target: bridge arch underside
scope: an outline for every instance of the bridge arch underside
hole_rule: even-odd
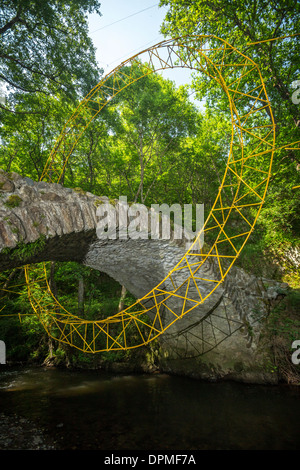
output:
[[[45,239],[42,247],[33,255],[24,256],[24,248],[22,252],[22,258],[18,256],[18,244],[10,249],[5,249],[0,255],[1,270],[9,270],[31,264],[31,282],[28,286],[30,291],[34,274],[34,266],[39,266],[35,280],[41,287],[48,288],[44,280],[50,277],[50,261],[57,261],[61,262],[74,261],[106,274],[125,287],[136,298],[141,299],[141,309],[146,308],[146,315],[135,316],[134,320],[128,322],[127,328],[139,343],[147,344],[156,335],[159,339],[160,347],[176,357],[197,357],[215,349],[218,345],[233,334],[245,327],[245,323],[241,316],[241,312],[234,307],[234,300],[230,299],[224,288],[220,286],[204,303],[199,304],[199,290],[203,296],[208,292],[203,279],[211,279],[216,276],[213,265],[205,265],[198,273],[193,285],[187,282],[184,270],[173,276],[172,282],[177,286],[176,295],[167,294],[175,288],[170,283],[167,274],[180,261],[186,249],[179,243],[166,240],[119,240],[98,240],[94,229],[86,231],[55,235]],[[120,317],[102,332],[105,322],[98,325],[103,336],[96,341],[89,330],[95,328],[95,324],[81,321],[76,324],[76,316],[61,314],[62,307],[55,298],[51,299],[51,311],[47,297],[44,306],[42,302],[36,312],[49,335],[65,343],[90,353],[95,353],[100,347],[106,350],[115,349],[125,349],[124,337],[118,337],[118,330],[122,331],[124,318]],[[162,295],[157,295],[156,302],[152,298],[144,299],[148,291],[159,284],[162,278],[166,280],[160,286]],[[35,246],[37,240],[26,244],[27,252],[31,252],[30,246]],[[130,334],[126,338],[126,349],[136,346],[130,344]],[[73,339],[74,333],[83,338],[79,342]],[[41,273],[42,262],[48,274]],[[60,314],[54,311],[57,304],[60,309]],[[29,298],[35,295],[33,288]],[[164,335],[159,333],[165,328]],[[49,312],[52,318],[49,324]],[[248,339],[243,334],[244,342]]]

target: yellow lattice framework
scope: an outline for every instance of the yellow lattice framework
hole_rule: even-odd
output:
[[[180,261],[156,287],[128,308],[105,319],[89,321],[74,315],[65,309],[52,294],[48,281],[47,263],[42,277],[38,277],[33,266],[25,266],[25,273],[31,305],[50,337],[89,353],[104,351],[132,349],[146,344],[158,337],[177,321],[204,303],[224,280],[243,248],[254,228],[265,198],[270,177],[275,143],[275,125],[272,111],[260,70],[256,63],[224,40],[213,36],[195,36],[164,41],[128,59],[106,76],[82,101],[66,124],[56,142],[45,167],[41,180],[59,183],[78,141],[90,123],[117,94],[138,80],[152,73],[171,68],[184,67],[204,74],[216,82],[227,96],[231,119],[231,139],[228,150],[228,158],[222,182],[212,208],[202,230]],[[212,242],[208,245],[201,243],[203,233]],[[208,272],[215,272],[209,278],[202,275],[206,267]]]

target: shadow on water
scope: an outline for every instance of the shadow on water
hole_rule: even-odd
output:
[[[165,375],[133,375],[115,376],[96,371],[72,371],[56,369],[28,369],[0,371],[0,413],[14,414],[31,421],[42,427],[58,449],[99,450],[209,450],[228,449],[259,450],[300,449],[299,423],[300,419],[300,391],[298,387],[249,385],[228,382],[208,383],[185,378]]]

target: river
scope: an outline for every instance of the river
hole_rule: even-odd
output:
[[[1,365],[0,376],[0,417],[2,421],[2,433],[0,441],[0,449],[26,449],[36,442],[38,448],[64,450],[166,450],[300,450],[300,445],[300,387],[250,385],[231,382],[210,383],[162,374],[144,375],[116,375],[95,371],[81,371],[45,368],[12,368]],[[27,432],[31,439],[22,440]]]

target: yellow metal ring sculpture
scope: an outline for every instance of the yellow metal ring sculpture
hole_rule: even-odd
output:
[[[231,118],[231,139],[225,172],[215,201],[203,228],[181,260],[155,288],[128,308],[107,318],[95,321],[88,321],[70,313],[54,297],[48,284],[46,264],[43,281],[39,280],[39,289],[44,289],[44,295],[35,295],[36,278],[32,266],[25,267],[29,297],[32,306],[49,335],[57,340],[89,353],[136,348],[148,343],[163,333],[175,322],[204,302],[224,280],[244,246],[253,230],[264,201],[271,173],[272,160],[275,147],[275,125],[271,107],[258,65],[224,40],[213,36],[195,36],[164,41],[138,54],[124,62],[104,78],[82,101],[61,132],[50,155],[41,179],[50,182],[59,182],[69,158],[81,136],[90,123],[101,111],[113,97],[142,77],[161,70],[178,67],[185,67],[202,73],[216,81],[227,97]],[[204,267],[214,262],[215,274],[211,279],[201,276]],[[203,232],[213,241],[207,248],[201,246],[200,239]],[[191,288],[198,293],[198,299],[189,295]],[[177,274],[185,280],[178,285]],[[161,314],[168,312],[168,322]],[[176,301],[177,308],[173,309],[172,299]],[[200,287],[205,284],[205,295]]]

